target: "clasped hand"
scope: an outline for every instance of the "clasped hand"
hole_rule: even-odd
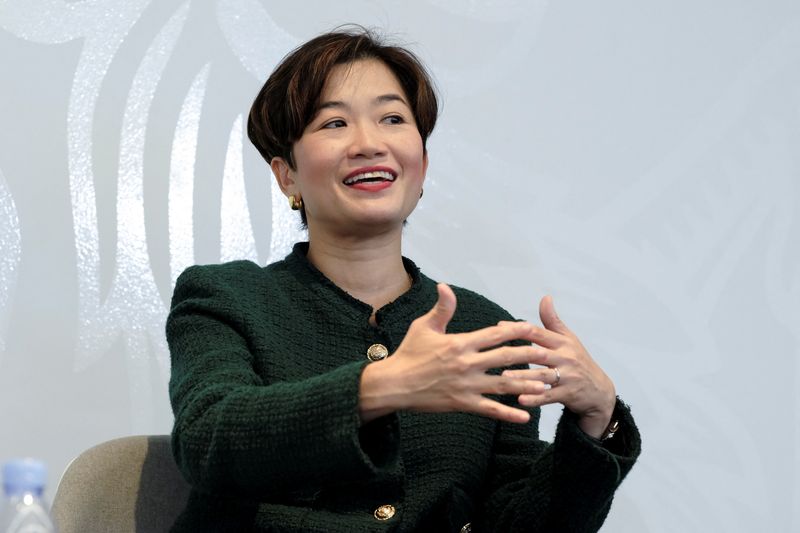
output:
[[[550,296],[542,299],[539,310],[543,328],[524,322],[503,321],[494,326],[466,333],[446,334],[446,328],[456,309],[456,296],[446,284],[438,284],[438,302],[429,312],[413,321],[403,341],[391,357],[367,366],[362,374],[359,403],[361,418],[365,422],[397,410],[413,410],[427,412],[470,412],[508,422],[525,423],[531,418],[527,410],[509,406],[485,396],[487,394],[516,395],[521,406],[532,406],[560,403],[579,416],[578,425],[588,434],[598,438],[610,421],[616,397],[613,383],[591,357],[575,334],[557,317]],[[500,376],[485,373],[489,369],[526,364],[540,365],[534,368],[504,371]],[[508,346],[502,345],[513,340],[531,341],[532,345]]]

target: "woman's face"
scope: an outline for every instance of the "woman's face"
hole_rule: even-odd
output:
[[[408,99],[392,71],[381,61],[369,59],[338,66],[333,69],[322,92],[319,111],[292,148],[296,168],[292,170],[280,157],[273,159],[272,168],[285,194],[301,195],[305,207],[310,234],[320,231],[364,235],[400,229],[418,201],[427,166],[427,159]]]

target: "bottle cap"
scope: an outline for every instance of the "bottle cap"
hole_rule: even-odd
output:
[[[22,492],[33,492],[42,491],[46,483],[47,474],[45,464],[41,461],[30,458],[10,460],[3,465],[3,483],[6,494],[12,494]]]

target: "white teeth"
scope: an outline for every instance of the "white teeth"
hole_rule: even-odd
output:
[[[359,181],[367,179],[376,178],[381,178],[390,181],[394,181],[395,177],[390,172],[386,171],[375,171],[371,172],[368,172],[356,175],[346,179],[344,182],[347,185],[353,184]]]

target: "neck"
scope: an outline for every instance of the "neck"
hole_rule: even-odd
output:
[[[411,282],[402,262],[400,233],[393,236],[384,235],[368,238],[343,239],[339,237],[335,239],[328,238],[324,235],[313,235],[309,231],[309,241],[308,260],[334,283],[354,297],[368,304],[377,310],[407,291]]]

